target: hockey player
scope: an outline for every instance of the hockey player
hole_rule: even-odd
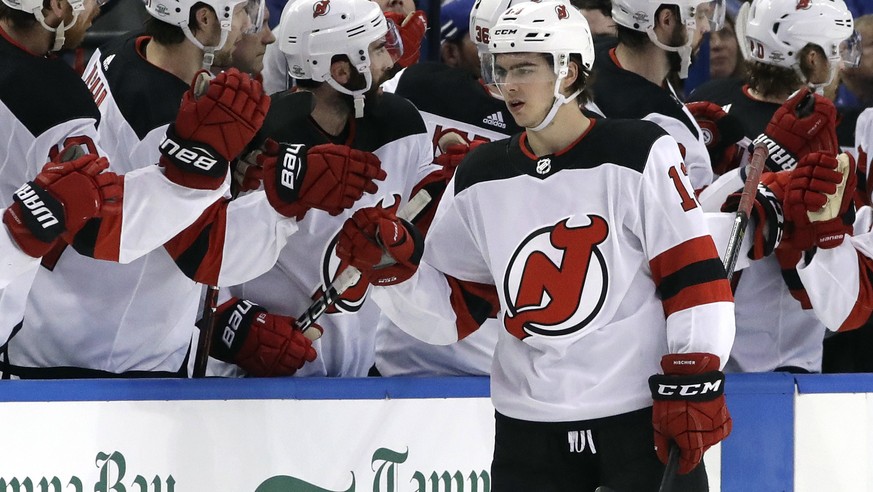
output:
[[[223,70],[232,66],[244,73],[248,73],[258,80],[262,79],[261,75],[264,65],[264,55],[267,47],[275,42],[276,38],[269,25],[270,15],[269,9],[265,9],[265,3],[257,0],[249,0],[246,9],[256,10],[249,15],[256,22],[250,29],[243,33],[240,40],[236,46],[230,59],[219,60],[213,67],[214,72]],[[229,63],[229,66],[222,66],[217,63]]]
[[[418,108],[432,139],[436,161],[446,168],[445,176],[435,177],[440,181],[424,187],[437,200],[454,168],[472,146],[486,141],[503,139],[521,130],[507,113],[505,104],[488,90],[480,76],[481,67],[478,48],[481,43],[483,53],[487,52],[487,44],[481,41],[482,32],[487,34],[500,15],[510,4],[510,0],[481,0],[475,3],[471,0],[449,0],[441,5],[441,63],[425,62],[414,65],[400,73],[395,93],[408,99]],[[497,319],[487,319],[481,328],[459,343],[443,346],[427,344],[408,334],[383,314],[380,319],[376,334],[376,368],[382,376],[414,375],[486,375],[490,373],[492,355],[497,339]],[[425,234],[433,212],[415,221],[419,230]],[[473,33],[480,33],[479,41]]]
[[[367,0],[299,0],[284,13],[279,29],[279,44],[296,79],[298,90],[275,95],[262,133],[263,137],[290,144],[285,152],[322,145],[345,145],[377,155],[387,175],[377,195],[364,197],[355,204],[355,209],[380,203],[401,206],[407,202],[415,185],[440,167],[432,165],[432,148],[423,123],[414,106],[404,99],[389,93],[381,94],[378,88],[399,56],[396,31],[390,28],[378,6]],[[302,233],[290,237],[275,267],[260,277],[228,290],[235,297],[220,307],[217,326],[220,332],[232,318],[231,313],[248,300],[268,311],[267,316],[298,316],[328,286],[345,264],[338,261],[334,252],[339,229],[351,211],[336,216],[313,210],[299,223]],[[297,372],[298,376],[366,376],[374,362],[374,339],[379,310],[368,298],[368,283],[362,281],[346,291],[338,302],[318,320],[324,329],[324,336],[313,345],[320,355]],[[212,345],[222,347],[224,343],[216,338]]]
[[[766,143],[770,152],[763,181],[767,184],[763,196],[782,195],[787,182],[769,173],[794,169],[801,157],[819,151],[833,158],[840,152],[835,131],[836,110],[830,101],[806,88],[826,85],[841,64],[841,55],[852,59],[851,50],[840,50],[841,44],[853,34],[851,15],[842,0],[812,0],[799,10],[796,3],[773,0],[755,0],[739,18],[737,28],[749,47],[749,78],[746,84],[717,81],[706,84],[693,93],[693,112],[713,137],[712,141],[725,140],[720,134],[721,123],[729,118],[738,122],[745,142],[753,141]],[[784,245],[776,250],[774,255],[760,259],[774,251],[779,235],[769,235],[766,240],[758,241],[761,246],[752,264],[734,277],[737,335],[726,370],[733,372],[761,372],[779,370],[798,372],[820,372],[822,368],[822,344],[826,329],[813,312],[795,267],[802,252]],[[737,168],[732,146],[725,146],[724,154],[714,153],[717,172],[724,173],[716,183],[701,194],[700,199],[705,210],[718,210],[724,201],[719,195],[721,189],[737,190],[742,186],[741,170]],[[758,215],[756,224],[765,223],[764,215]]]
[[[474,331],[482,317],[500,312],[501,327],[491,375],[491,397],[497,412],[492,488],[503,491],[592,490],[600,484],[616,490],[655,490],[662,476],[670,440],[681,448],[680,490],[706,490],[706,473],[699,463],[704,451],[730,433],[731,421],[723,400],[720,362],[727,356],[733,336],[732,300],[725,273],[696,203],[675,141],[653,122],[587,118],[576,103],[585,97],[594,54],[587,22],[574,8],[559,2],[522,3],[505,12],[490,34],[495,80],[513,117],[526,131],[507,140],[480,145],[461,163],[444,196],[421,253],[408,224],[398,220],[392,210],[378,207],[359,210],[344,224],[337,249],[342,259],[360,268],[375,287],[373,296],[385,313],[429,343],[449,344]],[[675,388],[689,384],[709,389],[691,399]],[[397,263],[379,267],[384,249]]]
[[[754,141],[762,133],[775,112],[793,93],[806,86],[821,88],[830,83],[841,66],[854,64],[859,50],[852,41],[854,31],[851,14],[842,0],[811,0],[798,9],[797,3],[775,0],[758,0],[744,6],[741,14],[738,18],[737,33],[746,49],[742,50],[748,65],[745,79],[723,79],[710,81],[698,87],[689,97],[689,101],[701,101],[690,108],[697,119],[715,137],[708,141],[711,147],[718,141],[732,140],[718,137],[721,126],[724,113],[739,121],[743,133],[735,138],[744,136]],[[734,148],[724,144],[712,154],[716,174],[723,174],[738,165]]]
[[[96,262],[70,247],[63,251],[52,270],[39,271],[27,305],[23,330],[8,343],[8,370],[21,377],[123,376],[186,376],[193,328],[200,307],[200,284],[237,284],[271,268],[288,235],[298,230],[295,218],[276,212],[263,191],[230,202],[220,197],[227,189],[229,164],[261,125],[242,120],[238,128],[224,130],[218,126],[210,134],[209,146],[197,145],[195,124],[201,114],[192,103],[196,86],[189,91],[183,77],[190,79],[220,49],[230,53],[241,30],[250,24],[243,4],[236,0],[184,3],[194,21],[194,28],[189,27],[189,13],[165,17],[167,7],[162,2],[150,2],[147,8],[153,17],[146,29],[152,36],[123,39],[96,52],[84,76],[98,102],[103,122],[100,135],[111,144],[107,145],[111,162],[119,161],[120,170],[139,172],[160,160],[165,176],[173,184],[198,194],[203,189],[215,194],[187,229],[164,239],[162,247],[127,265]],[[251,91],[261,93],[258,83],[232,69],[216,77],[215,81],[232,80],[240,92],[215,101],[230,105],[218,119],[226,118],[235,111],[258,113],[262,119],[268,103],[267,98],[257,101],[241,96]],[[335,165],[318,155],[311,158],[312,173],[299,173],[294,178],[331,177],[328,169],[340,173],[354,157],[340,158]],[[357,190],[356,198],[378,172],[378,163],[348,170],[350,185],[336,188]],[[300,334],[275,328],[277,337],[285,340],[284,350],[294,353],[309,343]],[[302,213],[319,204],[305,189],[288,201]],[[264,356],[251,359],[262,366],[252,367],[252,373],[269,372],[275,359]],[[221,160],[202,155],[214,148]],[[265,187],[274,192],[278,181],[268,180]],[[111,303],[93,303],[93,299],[113,299]],[[66,327],[79,327],[72,337]],[[252,255],[252,245],[257,245],[258,255]]]
[[[594,101],[587,107],[597,113],[610,118],[640,118],[656,122],[670,134],[681,146],[691,182],[696,191],[712,183],[712,171],[702,131],[689,112],[685,109],[668,80],[671,71],[678,71],[681,78],[686,78],[692,52],[696,49],[704,33],[719,29],[723,21],[724,9],[723,1],[680,0],[660,2],[649,0],[612,0],[612,13],[618,32],[617,44],[605,43],[599,46],[595,69],[598,73],[593,83]]]
[[[0,103],[0,109],[5,135],[0,146],[0,205],[9,206],[6,201],[21,184],[37,174],[46,162],[56,157],[66,146],[77,145],[86,153],[104,154],[96,129],[101,116],[84,82],[62,60],[47,55],[59,47],[73,48],[83,38],[85,30],[98,9],[93,2],[62,2],[44,7],[41,1],[4,2],[0,6]],[[194,221],[204,208],[220,197],[224,190],[197,190],[175,185],[156,167],[150,167],[124,176],[125,200],[120,214],[99,222],[90,223],[74,240],[86,254],[102,259],[129,263],[158,247]],[[217,146],[210,138],[224,131],[242,136],[247,130],[235,127],[244,118],[246,127],[259,126],[264,113],[251,97],[255,95],[241,87],[235,79],[233,87],[228,86],[229,79],[223,76],[209,86],[209,96],[198,101],[189,100],[188,139]],[[0,336],[4,341],[14,326],[19,323],[36,269],[6,287],[0,297]],[[222,97],[235,99],[243,105],[236,111],[216,102]],[[44,260],[49,269],[55,254],[51,253]],[[219,111],[222,115],[219,123],[213,119]],[[252,107],[243,108],[251,100]]]

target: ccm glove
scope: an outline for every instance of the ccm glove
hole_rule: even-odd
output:
[[[724,398],[724,375],[719,369],[720,364],[719,357],[706,353],[690,353],[686,354],[667,354],[660,360],[664,374],[650,376],[649,383],[654,401],[653,410],[654,441],[658,458],[666,465],[671,440],[680,448],[679,474],[687,474],[696,467],[709,447],[721,441],[731,433],[732,423]]]
[[[225,181],[230,161],[236,158],[261,127],[271,99],[264,92],[260,83],[232,68],[211,80],[204,94],[200,95],[196,88],[200,75],[196,76],[191,88],[184,94],[175,122],[169,126],[165,138],[160,145],[161,163],[165,168],[165,175],[170,181],[186,187],[200,189],[217,189]]]
[[[729,114],[716,104],[706,101],[686,103],[686,107],[693,116],[702,130],[705,145],[710,156],[712,168],[718,174],[722,174],[738,166],[740,153],[736,144],[743,139],[744,135],[742,124],[738,118]]]
[[[402,44],[402,53],[401,57],[397,62],[400,66],[404,68],[416,63],[420,57],[420,47],[427,28],[427,16],[422,10],[416,10],[406,15],[396,12],[384,12],[385,17],[393,22],[398,28]]]
[[[814,246],[825,249],[833,248],[841,244],[845,236],[852,233],[855,216],[853,202],[857,180],[854,158],[844,153],[837,156],[815,152],[803,157],[798,166],[791,174],[786,193],[784,205],[787,219],[785,243],[795,249],[804,251],[810,249]]]
[[[764,133],[758,136],[750,147],[750,153],[755,144],[764,143],[768,149],[767,168],[773,171],[790,170],[795,168],[799,159],[812,152],[822,152],[835,155],[840,151],[835,129],[836,125],[836,108],[830,100],[811,91],[807,88],[803,88],[790,97],[774,114],[767,126]]]
[[[374,180],[384,180],[387,175],[381,168],[381,162],[375,154],[355,149],[344,145],[326,144],[310,147],[304,144],[280,144],[268,139],[265,143],[265,151],[257,157],[257,162],[263,167],[264,185],[268,200],[277,212],[288,217],[296,217],[299,221],[311,207],[323,210],[335,216],[352,207],[364,192],[374,193],[379,189]]]
[[[15,241],[24,252],[33,257],[41,257],[51,249],[59,237],[69,242],[89,220],[95,217],[120,213],[122,208],[123,178],[111,172],[104,172],[109,164],[107,160],[94,154],[88,154],[68,162],[48,162],[33,181],[24,185],[16,191],[13,197],[14,202],[4,213],[3,220]],[[68,148],[58,155],[66,155]]]
[[[294,329],[294,318],[270,314],[262,307],[249,301],[233,298],[217,308],[215,320],[216,326],[213,336],[211,356],[223,361],[237,364],[251,376],[262,377],[291,376],[307,362],[315,361],[317,354],[310,341],[298,330]],[[319,330],[323,331],[319,325],[313,325]]]
[[[359,269],[368,282],[374,285],[392,285],[409,279],[417,270],[423,251],[423,239],[417,228],[408,222],[396,217],[394,210],[377,206],[357,210],[344,224],[340,232],[337,248],[337,256],[343,261]]]

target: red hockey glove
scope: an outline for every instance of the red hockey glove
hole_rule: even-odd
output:
[[[785,243],[792,248],[805,251],[815,246],[825,249],[833,248],[841,244],[845,236],[853,232],[854,214],[853,200],[857,179],[854,159],[847,154],[841,154],[835,158],[828,154],[815,152],[802,158],[797,168],[792,172],[788,185],[784,204],[787,222],[786,227]]]
[[[468,153],[480,145],[487,142],[480,140],[474,140],[466,144],[453,144],[448,146],[445,151],[435,159],[435,162],[443,167],[443,173],[446,181],[450,180],[454,173],[457,166],[461,163]]]
[[[293,327],[294,318],[270,314],[262,307],[247,300],[233,298],[218,307],[216,313],[211,356],[223,361],[237,364],[251,376],[262,377],[291,376],[307,362],[315,361],[317,355],[311,341]],[[320,326],[314,325],[317,329],[322,330]]]
[[[59,236],[68,241],[93,217],[120,213],[123,190],[123,178],[111,172],[104,172],[109,164],[107,160],[94,154],[88,154],[68,162],[48,162],[33,181],[24,185],[15,192],[13,205],[5,211],[3,219],[12,236],[24,252],[33,257],[41,257],[51,249]],[[58,155],[66,155],[66,149]]]
[[[381,163],[378,157],[370,152],[360,151],[344,145],[326,144],[310,147],[304,144],[280,144],[268,139],[265,143],[265,150],[256,160],[263,166],[264,186],[270,203],[280,214],[300,220],[310,208],[323,210],[335,216],[354,205],[364,192],[374,193],[379,189],[374,180],[384,180],[387,175],[381,168]]]
[[[787,170],[777,173],[765,172],[758,186],[750,217],[753,221],[750,225],[752,229],[752,247],[747,256],[753,260],[758,260],[773,253],[779,246],[782,240],[784,225],[784,211],[782,205],[786,187],[790,174]],[[736,212],[742,195],[742,189],[728,196],[721,208],[721,212]]]
[[[405,281],[415,273],[419,264],[423,250],[423,239],[415,226],[406,221],[396,217],[394,210],[377,207],[360,208],[344,224],[341,230],[337,246],[337,255],[343,261],[359,269],[364,277],[373,285],[391,285]],[[389,262],[383,262],[383,252],[390,257]]]
[[[732,423],[724,398],[724,375],[719,369],[719,357],[706,353],[691,353],[687,354],[667,354],[662,358],[661,365],[664,374],[650,376],[649,383],[654,400],[653,411],[654,440],[658,457],[662,462],[667,463],[670,442],[674,441],[680,450],[679,474],[687,474],[696,467],[709,447],[721,441],[731,433]]]
[[[790,170],[795,168],[799,159],[811,152],[823,152],[835,155],[840,151],[836,134],[836,108],[830,100],[811,91],[807,88],[803,88],[790,97],[774,114],[767,126],[765,132],[755,139],[751,147],[760,142],[767,145],[769,155],[765,165],[772,171]]]
[[[402,43],[403,49],[401,58],[397,62],[400,66],[404,68],[416,63],[420,57],[420,47],[427,28],[427,16],[422,10],[416,10],[406,15],[396,12],[384,12],[385,17],[393,22],[398,28]]]
[[[704,141],[711,159],[711,164],[714,172],[720,175],[739,166],[739,150],[736,144],[745,137],[741,121],[734,116],[727,113],[718,105],[707,101],[686,103],[687,108],[702,129]]]
[[[217,189],[224,181],[227,175],[229,162],[237,157],[261,127],[271,99],[264,92],[260,83],[232,68],[211,80],[204,94],[199,96],[195,90],[199,76],[195,78],[191,88],[184,95],[175,122],[170,125],[160,147],[162,156],[160,162],[165,168],[165,175],[173,182],[190,188],[203,189]]]

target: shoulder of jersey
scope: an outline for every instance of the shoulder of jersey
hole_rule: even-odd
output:
[[[722,105],[731,102],[737,95],[741,94],[744,83],[741,79],[735,78],[727,78],[723,79],[716,79],[710,80],[702,84],[692,91],[688,98],[688,102],[697,101],[710,101]]]
[[[672,96],[669,91],[659,87],[635,73],[619,68],[611,59],[608,50],[604,50],[599,57],[595,59],[596,74],[593,87],[594,101],[608,118],[620,118],[637,119],[652,114],[659,114],[676,119],[684,124],[693,135],[697,136],[698,132],[693,121],[682,109],[682,103]]]
[[[563,169],[591,169],[605,164],[616,165],[642,173],[652,148],[656,141],[668,134],[658,125],[649,121],[630,119],[597,119],[588,133],[571,149],[559,156],[548,156],[554,161],[559,160]],[[482,144],[469,154],[457,169],[455,176],[456,183],[455,190],[456,194],[479,183],[512,178],[526,173],[522,169],[535,169],[535,166],[528,164],[531,160],[520,148],[520,133],[508,139]]]
[[[395,140],[410,135],[427,132],[426,127],[418,110],[408,99],[392,93],[382,93],[377,108],[365,112],[365,120],[372,119],[374,123],[381,125],[390,140]]]
[[[90,118],[99,121],[100,115],[95,103],[84,82],[73,69],[62,60],[55,58],[51,59],[29,55],[22,52],[21,56],[9,49],[1,49],[0,56],[3,60],[0,64],[0,100],[32,134],[39,135],[51,128],[73,119]]]

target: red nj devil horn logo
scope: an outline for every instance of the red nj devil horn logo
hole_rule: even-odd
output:
[[[796,7],[796,10],[805,10],[810,8],[810,6],[811,0],[798,0]]]
[[[566,19],[570,18],[569,17],[569,16],[566,6],[562,5],[560,5],[555,7],[556,12],[559,20]]]
[[[324,15],[328,13],[330,9],[330,0],[321,0],[313,5],[313,18]]]

